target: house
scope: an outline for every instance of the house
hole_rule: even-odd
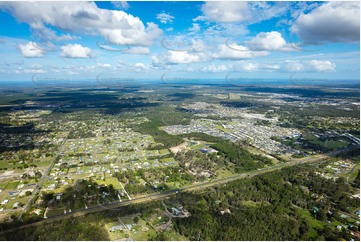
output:
[[[113,226],[110,230],[110,232],[113,232],[119,230],[123,230],[123,225],[116,225],[118,226]]]
[[[56,197],[56,200],[60,200],[62,196],[62,193],[58,193]]]
[[[7,193],[9,194],[7,195],[11,196],[15,195],[19,193],[19,191],[11,191]]]
[[[178,215],[182,212],[176,208],[172,207],[171,209],[173,214],[176,215]]]
[[[3,200],[1,203],[1,205],[5,205],[10,201],[6,199],[7,200]]]
[[[211,148],[202,148],[198,150],[203,153],[208,154],[216,152],[218,152],[218,151]]]
[[[226,213],[232,214],[230,213],[232,212],[228,209],[224,209],[226,210],[222,210],[220,211],[222,215]]]
[[[13,207],[11,208],[16,209],[19,207],[19,202],[16,202],[13,206]]]
[[[315,206],[313,208],[313,212],[316,213],[319,211],[319,208]]]

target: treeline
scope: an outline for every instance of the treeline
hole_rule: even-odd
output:
[[[154,137],[155,142],[164,144],[164,147],[170,147],[178,145],[182,143],[183,141],[181,137],[173,135],[171,135],[164,131],[158,128],[165,125],[160,122],[151,121],[151,122],[142,123],[142,124],[133,127],[134,131],[139,132],[143,134],[148,134]]]
[[[193,133],[179,135],[180,137],[185,138],[200,140],[202,140],[208,142],[220,142],[224,139],[212,136],[211,136],[207,134],[195,132]]]
[[[272,160],[264,156],[260,155],[256,155],[251,153],[242,147],[238,144],[227,141],[223,141],[211,145],[211,147],[219,151],[219,154],[224,157],[225,160],[235,164],[235,171],[238,172],[247,171],[256,169],[264,167],[266,165],[272,165]]]

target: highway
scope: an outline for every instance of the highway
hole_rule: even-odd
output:
[[[344,152],[353,150],[359,148],[359,146],[350,146],[350,147],[340,150],[321,155],[317,155],[310,157],[306,157],[294,160],[290,162],[284,163],[280,163],[276,165],[232,176],[219,179],[213,181],[209,181],[195,184],[182,188],[169,190],[164,192],[159,193],[155,193],[139,197],[133,197],[132,200],[128,200],[120,202],[116,202],[109,204],[100,204],[84,209],[77,210],[73,212],[50,217],[34,223],[24,225],[4,231],[0,231],[0,235],[5,235],[3,234],[14,232],[17,230],[22,229],[33,226],[38,226],[42,224],[70,218],[75,217],[83,216],[90,213],[100,212],[106,210],[119,210],[119,208],[133,204],[144,203],[151,201],[158,200],[162,200],[175,195],[179,193],[184,193],[206,188],[221,184],[224,184],[235,180],[253,177],[257,175],[281,169],[287,167],[308,163],[315,163]]]

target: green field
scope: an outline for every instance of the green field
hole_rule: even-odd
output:
[[[96,180],[96,182],[100,185],[104,184],[105,185],[109,186],[110,184],[113,185],[114,189],[118,190],[122,189],[122,188],[117,178],[115,177],[106,177],[105,181],[103,180]]]
[[[20,182],[18,181],[12,181],[14,182],[9,182],[4,188],[4,190],[12,190],[16,189],[16,188]]]

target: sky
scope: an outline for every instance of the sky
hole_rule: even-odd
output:
[[[38,79],[65,80],[91,80],[121,78],[132,80],[150,80],[221,79],[240,81],[253,78],[252,80],[275,80],[280,79],[332,81],[359,80],[360,74],[360,3],[335,1],[329,2],[184,2],[89,2],[82,1],[69,2],[0,2],[0,81],[22,81]]]

